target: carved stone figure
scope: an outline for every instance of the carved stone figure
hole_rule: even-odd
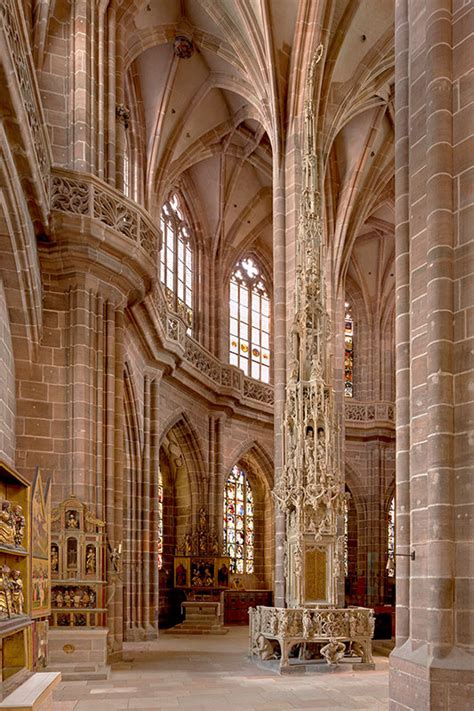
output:
[[[53,545],[52,547],[51,545],[51,572],[53,573],[57,573],[59,568],[59,559],[58,550],[57,546]]]
[[[73,604],[75,608],[77,608],[81,607],[81,592],[79,588],[77,588],[74,593],[73,598]]]
[[[13,614],[21,615],[24,611],[24,602],[23,583],[21,579],[21,572],[18,570],[14,570],[11,574],[10,582],[11,594],[11,598],[12,610]]]
[[[192,551],[192,538],[190,533],[185,534],[184,545],[184,555],[191,555]]]
[[[326,660],[329,665],[337,665],[344,656],[345,652],[345,644],[333,639],[321,648],[320,653]]]
[[[86,573],[90,574],[94,574],[96,571],[96,552],[94,546],[88,546],[86,554]]]
[[[74,511],[69,511],[67,515],[66,524],[66,528],[76,529],[79,527],[79,523],[77,515],[78,514]]]
[[[25,518],[23,514],[23,510],[21,505],[15,505],[13,508],[14,536],[14,541],[16,546],[22,546],[24,532],[25,526]]]
[[[310,610],[304,608],[302,618],[303,636],[306,640],[310,636],[312,627],[312,618]]]
[[[0,618],[7,618],[11,616],[12,612],[12,602],[10,582],[10,569],[7,565],[0,566]]]
[[[13,515],[10,502],[6,501],[3,501],[0,513],[0,544],[11,546],[15,545],[15,532]]]
[[[56,595],[55,600],[56,607],[61,608],[63,607],[64,601],[64,597],[61,591],[58,591]]]
[[[276,642],[265,638],[262,634],[258,638],[257,643],[259,651],[260,656],[263,661],[266,661],[278,658],[276,651]]]

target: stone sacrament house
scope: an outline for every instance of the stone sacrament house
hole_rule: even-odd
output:
[[[120,659],[123,641],[151,639],[179,621],[180,603],[197,588],[224,590],[224,620],[245,622],[248,604],[298,607],[329,592],[333,604],[373,607],[380,636],[397,638],[390,662],[390,708],[456,708],[467,684],[473,684],[473,409],[472,400],[473,282],[472,3],[468,0],[60,0],[4,0],[0,5],[0,458],[28,483],[38,467],[51,480],[53,627],[107,625],[107,660]]]

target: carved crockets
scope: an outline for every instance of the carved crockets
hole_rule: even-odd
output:
[[[314,545],[315,541],[327,547],[327,554],[319,569],[327,580],[326,592],[318,596],[319,601],[334,604],[337,586],[328,582],[335,572],[333,558],[336,554],[338,517],[344,510],[344,487],[338,459],[338,430],[335,416],[329,352],[330,326],[326,297],[325,276],[326,251],[324,241],[319,182],[317,172],[313,100],[315,75],[324,50],[320,45],[311,65],[307,81],[303,136],[302,176],[303,181],[296,241],[296,282],[294,300],[294,315],[289,335],[288,352],[289,367],[283,423],[284,445],[282,470],[274,489],[274,495],[286,518],[286,544],[289,563],[286,575],[287,605],[298,606],[317,601],[307,592],[310,586],[315,590],[314,576],[319,574],[312,565],[313,582],[306,584],[307,541]]]
[[[258,657],[263,661],[280,658],[280,668],[289,666],[291,650],[301,655],[311,652],[316,662],[325,660],[329,666],[336,665],[345,657],[359,657],[361,662],[372,665],[371,640],[374,629],[374,618],[372,610],[361,608],[322,608],[318,609],[300,608],[279,608],[258,606],[249,610],[250,643],[249,650],[250,655]]]
[[[193,533],[187,532],[176,549],[176,555],[193,556],[205,555],[214,556],[220,554],[220,548],[217,534],[214,529],[210,529],[208,523],[208,515],[205,507],[201,507],[199,511],[198,521]]]

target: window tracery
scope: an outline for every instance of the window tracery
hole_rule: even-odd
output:
[[[270,376],[270,300],[265,278],[254,259],[248,257],[242,259],[236,266],[230,280],[229,309],[230,313],[229,330],[229,362],[243,370],[245,374],[262,381],[268,383]]]
[[[254,572],[254,504],[252,491],[245,472],[236,464],[232,470],[227,480],[224,493],[224,523],[223,527],[224,547],[225,554],[229,556],[231,560],[230,566],[233,573],[241,574]]]
[[[185,216],[181,199],[174,192],[163,205],[160,222],[163,235],[163,244],[160,255],[160,277],[165,289],[165,294],[169,308],[183,318],[190,335],[193,325],[192,283],[193,269],[193,254],[191,244],[191,231]]]
[[[345,302],[345,317],[344,340],[345,353],[344,354],[344,370],[345,374],[344,391],[346,397],[353,397],[353,359],[354,355],[353,350],[354,324],[351,309],[350,302]]]
[[[128,141],[127,141],[125,149],[123,156],[123,192],[126,197],[130,197],[130,163],[128,149]]]

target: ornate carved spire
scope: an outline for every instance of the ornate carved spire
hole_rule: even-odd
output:
[[[323,54],[324,46],[320,45],[312,61],[307,78],[304,111],[302,170],[302,188],[296,244],[295,310],[289,338],[290,364],[284,418],[284,453],[282,474],[273,492],[286,518],[287,554],[288,565],[286,575],[287,602],[291,607],[320,601],[335,604],[337,571],[340,554],[337,536],[337,516],[343,512],[344,504],[343,482],[337,459],[337,436],[328,355],[330,325],[326,302],[325,265],[326,253],[322,228],[321,201],[318,183],[314,123],[314,87],[316,71]]]

